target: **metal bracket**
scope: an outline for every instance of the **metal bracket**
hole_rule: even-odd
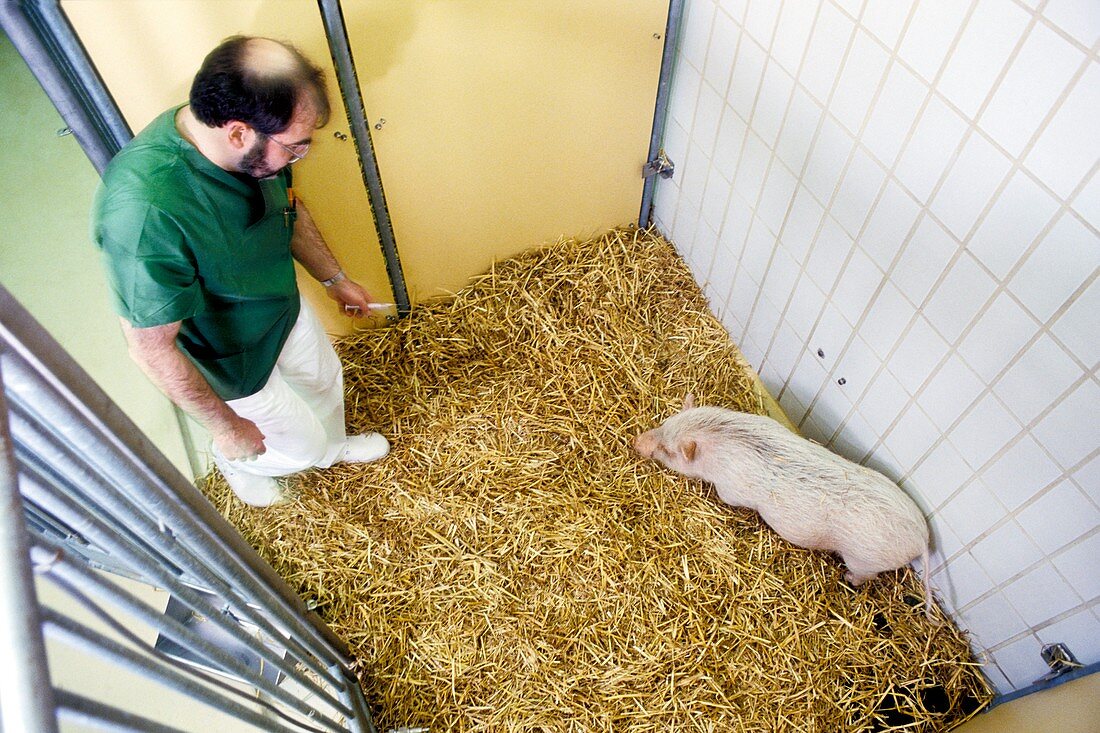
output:
[[[1049,681],[1083,666],[1076,658],[1064,643],[1055,643],[1043,646],[1041,650],[1041,656],[1052,671],[1035,682],[1037,683]]]
[[[648,178],[656,174],[667,179],[672,177],[674,172],[674,164],[667,156],[664,150],[660,149],[656,158],[646,163],[643,169],[643,178]]]

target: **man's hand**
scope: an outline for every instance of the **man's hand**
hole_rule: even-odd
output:
[[[350,317],[363,317],[369,314],[369,305],[373,300],[367,291],[354,281],[345,277],[339,263],[326,244],[302,198],[296,197],[297,216],[291,242],[291,251],[294,258],[320,283],[333,278],[334,273],[342,279],[325,288],[327,295],[339,304],[343,313]]]
[[[234,415],[232,419],[212,432],[213,442],[220,454],[229,460],[253,460],[267,451],[263,441],[265,437],[255,424],[250,420]]]
[[[131,356],[147,376],[173,402],[210,431],[218,451],[229,460],[252,459],[265,452],[264,436],[253,422],[239,416],[217,395],[191,362],[179,349],[176,340],[180,327],[180,322],[144,328],[135,328],[125,319],[120,319]]]
[[[368,304],[374,301],[367,291],[354,281],[349,279],[344,279],[325,289],[327,295],[341,305],[344,313],[350,317],[362,317],[369,314]]]

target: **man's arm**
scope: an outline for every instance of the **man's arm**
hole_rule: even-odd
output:
[[[297,218],[291,244],[291,251],[294,258],[318,281],[326,281],[343,272],[341,267],[322,237],[303,201],[298,197],[296,204]],[[358,317],[368,314],[368,304],[373,301],[368,292],[357,283],[345,277],[325,288],[327,295],[343,306],[345,314]]]
[[[134,328],[125,318],[120,318],[131,357],[155,385],[173,402],[211,432],[216,447],[225,458],[232,460],[252,459],[266,451],[263,441],[265,437],[253,422],[239,416],[216,394],[202,375],[178,348],[175,341],[180,328],[180,322],[145,328]]]

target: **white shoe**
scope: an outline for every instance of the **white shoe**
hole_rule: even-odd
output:
[[[214,458],[216,465],[237,497],[246,504],[255,507],[267,507],[285,500],[285,495],[275,478],[261,475],[248,473],[234,468],[215,451]]]
[[[384,457],[389,453],[390,445],[387,439],[379,433],[369,432],[365,434],[347,437],[344,445],[335,463],[365,463],[375,461]]]

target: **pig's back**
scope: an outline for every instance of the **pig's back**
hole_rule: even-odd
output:
[[[927,524],[919,508],[899,487],[882,474],[843,458],[820,445],[795,434],[770,417],[715,408],[696,408],[715,411],[705,418],[720,429],[737,449],[730,452],[730,479],[739,483],[757,481],[759,485],[748,491],[758,497],[755,507],[769,525],[787,539],[799,545],[842,552],[856,550],[864,553],[889,545],[894,553],[919,556],[928,542]],[[755,465],[743,465],[746,458]]]

